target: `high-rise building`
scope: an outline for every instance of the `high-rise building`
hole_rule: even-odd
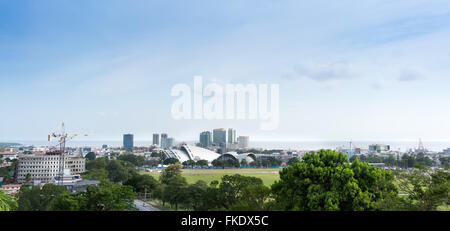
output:
[[[134,138],[133,134],[124,134],[123,137],[123,147],[126,149],[132,149],[134,146]]]
[[[166,133],[162,133],[161,136],[161,140],[165,138],[168,138],[168,135]]]
[[[160,145],[160,143],[159,139],[160,135],[155,133],[154,135],[153,133],[153,145]]]
[[[222,128],[218,128],[220,129],[214,129],[213,132],[213,143],[217,145],[219,145],[223,143],[226,143],[226,130]]]
[[[450,154],[450,148],[445,149],[443,150],[444,154]]]
[[[376,153],[386,152],[390,150],[390,145],[380,144],[372,144],[374,145],[369,145],[369,151],[372,152],[378,152]]]
[[[212,135],[210,131],[205,131],[200,134],[200,143],[202,147],[208,147],[212,146]]]
[[[238,139],[239,148],[248,148],[249,146],[249,136],[239,136]]]
[[[236,130],[232,128],[229,128],[228,131],[228,143],[233,144],[231,143],[235,143],[237,142],[236,137]]]
[[[172,138],[162,138],[161,141],[161,148],[169,148],[173,146],[174,144],[174,139]]]

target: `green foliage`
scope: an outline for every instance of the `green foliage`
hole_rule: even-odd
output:
[[[96,154],[94,152],[90,152],[84,157],[88,160],[92,160],[96,159]]]
[[[396,159],[392,156],[385,157],[373,154],[365,155],[361,155],[357,157],[353,156],[350,160],[352,162],[357,158],[361,161],[371,163],[384,163],[388,166],[406,168],[411,168],[421,166],[425,166],[429,167],[433,166],[434,162],[423,153],[420,153],[416,154],[411,154],[413,155],[404,154],[401,159]]]
[[[239,161],[235,159],[229,158],[230,159],[222,160],[217,159],[212,161],[211,164],[216,167],[223,167],[221,168],[230,167],[240,167],[240,165]]]
[[[401,200],[403,205],[402,209],[412,210],[431,211],[436,210],[440,205],[448,206],[450,201],[450,173],[448,172],[438,170],[434,172],[431,172],[427,169],[419,169],[409,173],[402,173],[398,175],[399,188],[408,195]]]
[[[186,161],[185,161],[181,164],[184,166],[191,166],[191,167],[195,166],[196,162],[192,160],[188,160]]]
[[[273,192],[280,207],[284,210],[298,210],[319,211],[323,210],[332,211],[346,211],[369,210],[376,210],[376,205],[378,200],[382,200],[390,195],[396,195],[397,191],[392,182],[393,178],[387,173],[374,167],[370,166],[366,163],[355,161],[354,165],[350,165],[346,156],[331,150],[320,150],[318,153],[312,152],[305,155],[302,162],[298,162],[284,169],[280,173],[280,181],[277,181],[272,187]]]
[[[290,158],[287,163],[287,165],[291,165],[296,163],[300,161],[298,158],[294,157],[292,158]]]
[[[53,203],[52,210],[57,211],[119,211],[134,210],[134,203],[133,205],[134,197],[133,188],[130,186],[126,186],[107,182],[103,182],[98,186],[88,186],[86,191],[81,191],[73,194],[65,193],[58,197],[56,201]]]
[[[197,181],[196,183],[189,185],[186,189],[186,199],[185,201],[186,207],[192,208],[194,210],[201,210],[204,206],[202,202],[204,201],[204,195],[205,195],[208,188],[208,186],[206,182],[202,181]]]
[[[182,203],[186,203],[187,199],[186,195],[185,194],[187,186],[187,183],[185,178],[181,176],[177,175],[170,177],[167,181],[166,188],[165,186],[162,195],[163,199],[164,197],[164,201],[166,201],[174,205],[176,210],[178,209],[178,205]]]
[[[107,162],[108,161],[105,157],[101,157],[94,160],[87,161],[86,164],[86,170],[97,169],[102,169],[106,168]]]
[[[179,160],[175,158],[168,158],[164,160],[163,163],[165,165],[170,165],[179,163]]]
[[[117,160],[112,160],[107,163],[105,170],[106,169],[108,172],[108,177],[112,182],[116,183],[120,182],[124,182],[131,178],[134,174],[137,174],[137,170],[135,169],[134,165],[129,162],[125,161]]]
[[[173,177],[181,176],[181,171],[182,169],[181,164],[177,163],[177,164],[170,165],[162,171],[161,175],[159,179],[162,184],[169,184],[169,180]]]
[[[129,185],[133,187],[135,191],[135,192],[142,193],[144,192],[151,193],[157,188],[159,184],[157,180],[153,177],[149,175],[145,175],[135,174],[137,175],[133,175],[130,179],[125,182],[124,181],[124,185]]]
[[[270,199],[271,193],[271,189],[266,186],[257,184],[259,185],[250,185],[242,189],[242,194],[241,198],[239,202],[232,206],[231,210],[236,211],[234,210],[255,211],[264,211],[269,209],[270,207],[266,201]]]
[[[18,210],[23,211],[48,211],[52,210],[53,203],[57,200],[57,198],[63,194],[66,190],[65,186],[60,186],[51,184],[47,184],[42,187],[42,189],[38,186],[29,187],[27,186],[22,186],[19,192]]]
[[[203,166],[201,167],[205,166],[209,166],[207,165],[209,164],[207,160],[198,160],[196,163],[197,166]]]
[[[262,159],[261,162],[260,167],[267,167],[280,166],[282,162],[282,161],[277,159],[274,157],[267,157],[269,158]]]
[[[17,202],[14,197],[3,193],[4,192],[0,191],[0,211],[12,211],[17,209]]]
[[[88,171],[83,175],[84,180],[85,179],[92,180],[104,181],[108,181],[109,180],[108,176],[109,174],[107,170],[103,169],[92,169]]]
[[[86,166],[87,172],[83,175],[87,179],[98,180],[102,181],[104,180],[108,180],[115,183],[124,182],[131,178],[133,175],[138,174],[135,165],[129,161],[119,160],[109,160],[103,157],[93,160],[87,161]]]
[[[232,175],[226,175],[222,177],[222,180],[217,190],[218,196],[217,194],[218,202],[218,207],[222,207],[226,209],[232,209],[232,207],[240,202],[243,198],[243,190],[248,187],[258,185],[264,185],[261,179],[254,177],[243,176],[238,174]]]
[[[129,154],[127,155],[121,155],[117,158],[120,160],[125,161],[132,163],[135,167],[136,166],[140,167],[144,165],[145,161],[145,157],[141,156],[138,156],[133,154]]]

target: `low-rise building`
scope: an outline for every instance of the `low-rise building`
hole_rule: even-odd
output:
[[[4,193],[10,195],[14,195],[18,193],[19,192],[22,185],[20,184],[7,184],[5,185],[1,185],[0,190]]]

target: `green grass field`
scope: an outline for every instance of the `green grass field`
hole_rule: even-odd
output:
[[[190,184],[194,183],[199,180],[203,180],[209,184],[212,181],[216,180],[220,181],[223,175],[227,175],[240,174],[240,175],[256,177],[262,179],[266,186],[271,186],[275,181],[279,180],[279,173],[280,169],[182,169],[182,176],[186,178],[187,182]],[[141,174],[149,174],[159,180],[160,173],[155,172],[143,172],[142,170]]]

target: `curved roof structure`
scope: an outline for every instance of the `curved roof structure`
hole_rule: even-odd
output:
[[[187,145],[183,145],[178,149],[174,149],[170,148],[163,151],[167,157],[171,158],[175,158],[179,160],[181,163],[188,160],[192,160],[196,161],[201,160],[206,160],[210,162],[220,157],[220,154],[217,153],[204,148],[193,146]]]
[[[239,161],[240,162],[244,159],[246,159],[247,163],[252,163],[250,162],[256,161],[256,155],[252,153],[246,153],[238,154],[235,152],[228,152],[220,156],[221,160],[222,159],[232,158]]]

